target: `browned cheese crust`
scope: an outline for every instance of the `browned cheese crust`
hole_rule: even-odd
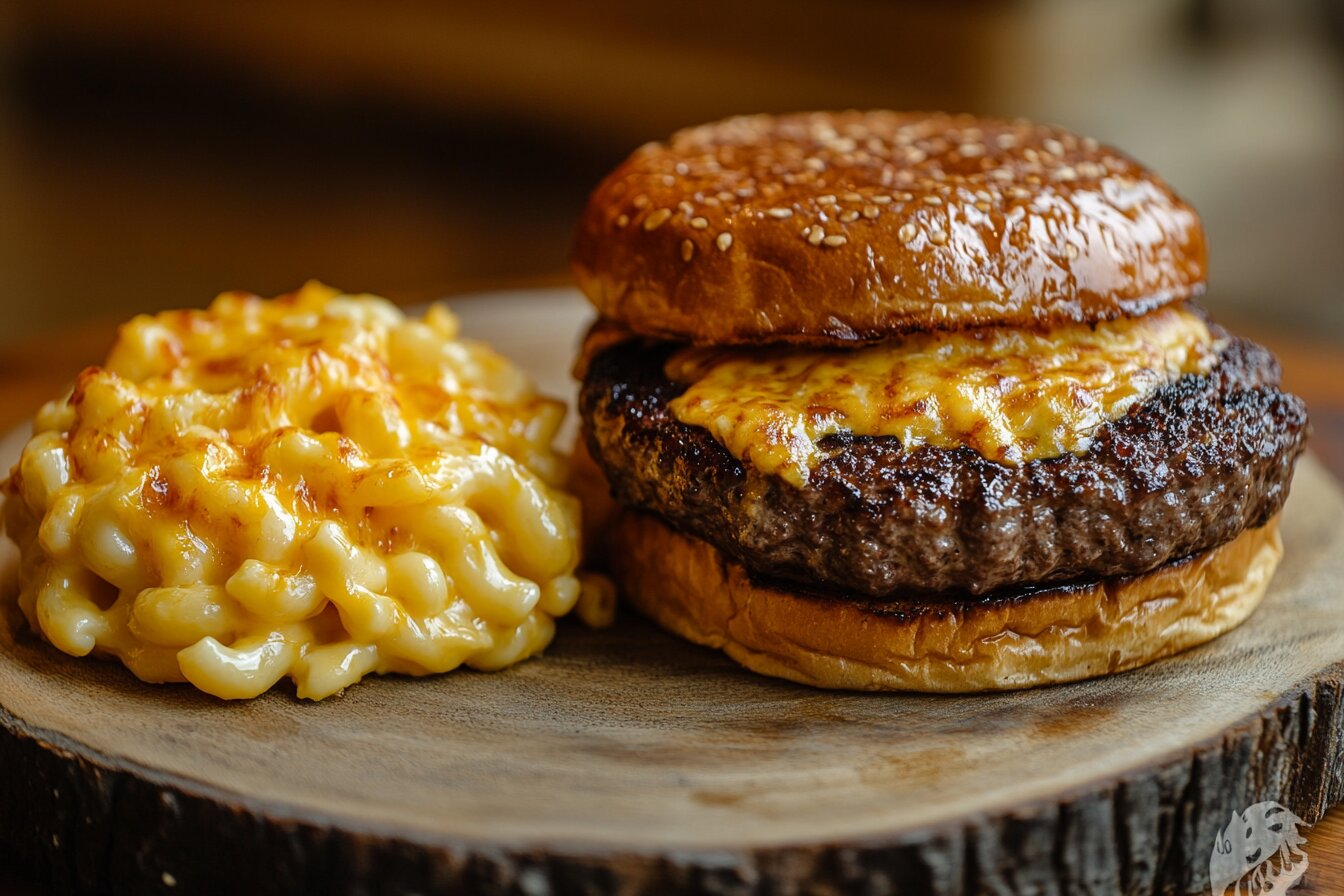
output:
[[[1115,149],[1057,128],[1028,123],[936,114],[854,111],[735,118],[690,129],[639,149],[596,188],[578,225],[572,260],[578,283],[601,314],[642,334],[712,345],[774,341],[851,345],[905,331],[990,325],[1046,325],[1129,317],[1202,293],[1205,277],[1205,238],[1197,214],[1155,174]]]
[[[719,649],[753,671],[824,688],[958,692],[1013,689],[1073,681],[1134,668],[1212,640],[1245,620],[1259,603],[1282,554],[1277,517],[1221,546],[1138,577],[1108,579],[949,603],[872,601],[806,594],[755,581],[745,570],[703,541],[675,532],[650,515],[625,512],[607,532],[611,568],[624,597],[661,626],[696,643]]]

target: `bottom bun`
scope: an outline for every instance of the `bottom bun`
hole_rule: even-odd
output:
[[[1167,564],[1148,574],[939,602],[923,599],[885,601],[805,594],[752,580],[747,571],[706,542],[678,533],[653,516],[623,511],[603,532],[608,562],[624,598],[661,626],[696,643],[720,649],[752,671],[824,688],[956,692],[1015,689],[1073,681],[1134,668],[1212,640],[1243,622],[1259,603],[1283,553],[1276,518],[1210,551]]]

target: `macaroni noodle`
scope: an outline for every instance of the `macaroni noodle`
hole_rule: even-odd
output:
[[[32,438],[4,486],[6,527],[22,551],[20,606],[30,625],[66,654],[116,657],[146,682],[184,681],[221,698],[255,697],[288,675],[302,698],[322,699],[373,673],[432,674],[457,668],[499,669],[541,651],[553,637],[555,620],[580,600],[578,502],[559,488],[565,471],[551,443],[565,411],[560,403],[538,395],[521,370],[484,345],[458,338],[458,320],[441,305],[414,321],[383,300],[312,285],[273,301],[236,293],[223,294],[207,309],[137,317],[122,327],[104,367],[84,370],[69,396],[41,408]]]

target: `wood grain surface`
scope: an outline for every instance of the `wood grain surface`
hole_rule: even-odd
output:
[[[845,892],[1198,892],[1206,883],[1209,848],[1232,809],[1276,798],[1311,822],[1344,796],[1342,684],[1344,669],[1344,500],[1318,463],[1303,463],[1283,522],[1288,554],[1263,608],[1246,625],[1215,643],[1132,674],[1025,693],[952,698],[825,693],[749,675],[718,655],[671,639],[632,618],[606,634],[567,625],[546,657],[501,674],[374,680],[322,705],[301,704],[282,691],[245,704],[223,704],[184,688],[144,686],[114,666],[69,659],[21,632],[0,656],[0,830],[14,859],[60,890],[351,892],[444,891],[467,884],[495,892],[633,891],[775,892],[801,880],[827,880]],[[468,333],[485,336],[561,384],[576,309],[561,295],[523,306],[498,298],[464,308]],[[18,420],[56,389],[70,359],[35,350],[27,359],[0,358],[0,371],[14,372],[10,414]],[[1344,827],[1337,812],[1306,832],[1312,865],[1301,892],[1344,892]],[[105,330],[69,347],[96,353],[108,342]]]

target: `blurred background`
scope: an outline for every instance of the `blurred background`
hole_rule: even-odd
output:
[[[274,295],[315,276],[347,290],[369,290],[407,302],[482,286],[563,281],[571,224],[594,181],[635,146],[684,125],[738,112],[828,107],[937,108],[1043,119],[1116,143],[1161,172],[1203,212],[1212,244],[1210,305],[1220,314],[1344,343],[1344,3],[1339,0],[1013,0],[942,2],[748,0],[446,3],[423,0],[198,0],[7,0],[0,7],[0,343],[15,343],[89,319],[118,319],[134,311],[203,303],[227,287]]]

